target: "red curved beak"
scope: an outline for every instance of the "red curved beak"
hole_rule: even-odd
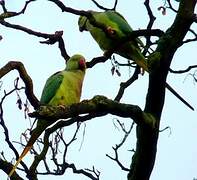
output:
[[[79,61],[79,67],[81,70],[85,70],[86,68],[86,63],[84,58],[81,58]]]

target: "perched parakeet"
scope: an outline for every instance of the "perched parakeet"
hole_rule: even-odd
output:
[[[69,59],[66,66],[65,70],[56,73],[49,77],[44,87],[41,98],[40,103],[44,105],[45,104],[57,106],[60,105],[70,105],[76,103],[80,101],[81,94],[83,81],[85,73],[86,68],[86,64],[85,59],[83,56],[76,54]],[[28,142],[19,158],[14,166],[12,170],[9,174],[10,178],[17,166],[32,147],[34,143],[37,139],[47,127],[53,123],[55,123],[48,120],[40,119],[38,119],[36,128],[32,131],[32,134]]]
[[[122,43],[122,40],[127,38],[129,33],[130,34],[133,30],[132,29],[126,20],[122,15],[117,12],[112,10],[110,10],[103,12],[89,11],[93,15],[94,19],[97,23],[97,24],[102,25],[102,28],[98,27],[90,22],[90,20],[85,16],[80,16],[78,22],[80,32],[81,31],[89,31],[100,47],[103,51],[107,51],[112,49],[115,50],[114,52],[125,58],[132,60],[144,70],[148,72],[149,72],[146,59],[145,58],[141,52],[140,47],[144,46],[142,41],[138,38],[133,39]],[[191,109],[194,110],[194,108],[177,93],[170,85],[166,83],[166,88],[169,90],[179,99],[186,105]]]
[[[90,11],[95,19],[95,21],[102,24],[102,25],[106,25],[106,29],[108,33],[106,33],[100,28],[96,27],[90,23],[90,22],[87,17],[83,16],[80,16],[78,23],[80,32],[85,30],[90,32],[92,36],[96,41],[102,50],[105,51],[116,48],[116,47],[121,46],[114,52],[128,59],[132,60],[142,68],[146,71],[148,71],[147,64],[145,58],[142,54],[140,49],[139,46],[143,46],[143,44],[139,38],[137,38],[122,44],[123,45],[119,45],[122,39],[126,37],[127,35],[133,31],[132,29],[123,16],[118,13],[119,12],[113,11],[108,11],[102,12]]]

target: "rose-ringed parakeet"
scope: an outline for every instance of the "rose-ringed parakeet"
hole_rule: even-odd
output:
[[[68,105],[68,106],[72,104],[77,103],[80,101],[81,94],[83,81],[85,73],[86,68],[86,64],[85,59],[83,56],[76,54],[69,59],[66,66],[65,70],[56,73],[49,77],[44,87],[41,97],[40,102],[41,104],[45,104],[57,106],[60,105]],[[12,170],[9,174],[10,178],[17,166],[32,147],[34,143],[37,139],[48,126],[54,123],[54,121],[47,120],[43,119],[38,119],[36,128],[33,130],[30,138],[22,153],[18,159]]]
[[[132,29],[126,20],[122,15],[117,12],[112,10],[107,10],[109,11],[102,12],[90,11],[94,18],[97,24],[91,23],[89,19],[85,16],[80,16],[78,21],[79,29],[81,32],[85,30],[85,31],[89,31],[100,47],[103,51],[114,50],[114,53],[118,54],[123,57],[128,58],[126,59],[132,60],[144,70],[148,72],[149,72],[146,59],[145,58],[141,52],[140,47],[140,46],[144,46],[141,40],[138,38],[133,39],[129,41],[125,41],[123,44],[122,41],[126,39],[131,32],[133,31]],[[194,110],[194,108],[179,95],[170,85],[166,83],[166,88],[168,89],[179,99],[186,105],[191,109]],[[102,28],[98,27],[97,23],[98,24],[102,26]]]
[[[85,16],[81,16],[80,15],[78,23],[80,32],[81,31],[89,31],[100,47],[103,51],[105,51],[119,47],[115,51],[115,53],[119,54],[119,55],[131,60],[135,61],[136,65],[137,64],[146,71],[148,71],[147,64],[145,59],[140,50],[139,45],[143,45],[143,44],[139,38],[133,39],[133,40],[123,44],[124,45],[120,45],[122,39],[126,37],[127,35],[133,31],[129,24],[127,22],[122,15],[115,11],[108,11],[102,12],[90,11],[95,19],[95,21],[107,27],[105,27],[105,28],[108,33],[104,32],[103,29],[96,27],[90,23],[89,19]]]

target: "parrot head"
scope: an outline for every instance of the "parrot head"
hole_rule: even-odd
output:
[[[79,31],[81,32],[85,30],[86,32],[87,30],[86,25],[88,18],[84,16],[80,16],[78,21]]]
[[[76,54],[71,57],[70,58],[67,62],[66,70],[78,70],[85,71],[86,67],[86,63],[85,59],[82,55]]]

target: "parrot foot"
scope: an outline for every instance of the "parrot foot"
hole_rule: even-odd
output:
[[[140,68],[140,74],[143,76],[145,72],[146,71],[142,68]]]
[[[115,35],[116,33],[116,32],[113,28],[109,26],[108,28],[107,26],[107,31],[109,34],[110,35]]]
[[[63,109],[66,109],[65,105],[60,104],[60,105],[57,106],[61,108]]]

